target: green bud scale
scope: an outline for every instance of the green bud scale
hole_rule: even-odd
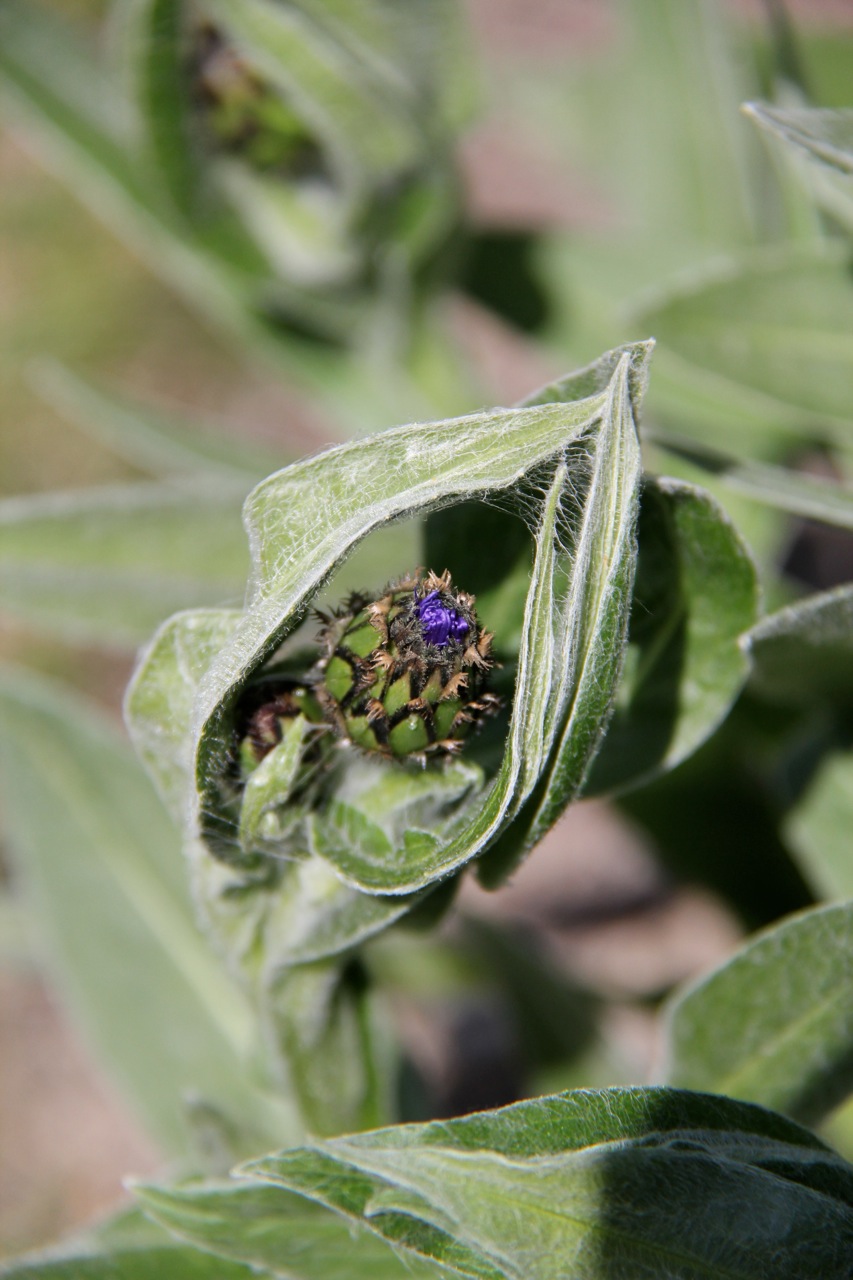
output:
[[[356,592],[332,615],[322,615],[321,657],[310,678],[327,720],[341,738],[368,752],[395,759],[418,758],[458,752],[473,725],[498,708],[500,699],[485,690],[487,675],[494,664],[490,654],[492,636],[481,628],[476,615],[474,597],[454,588],[447,570],[443,575],[415,574],[390,585],[377,599]]]

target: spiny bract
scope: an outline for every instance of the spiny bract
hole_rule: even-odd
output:
[[[474,597],[455,588],[447,570],[442,575],[417,573],[389,585],[377,599],[356,592],[332,615],[320,615],[323,627],[319,637],[323,653],[310,679],[327,720],[341,737],[365,751],[399,759],[457,752],[472,725],[498,708],[499,699],[484,689],[489,670],[494,664],[490,654],[492,636],[478,625]]]

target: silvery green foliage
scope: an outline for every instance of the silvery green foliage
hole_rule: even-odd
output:
[[[619,674],[632,591],[640,467],[635,415],[642,395],[649,343],[610,353],[585,371],[552,386],[521,408],[402,428],[327,452],[273,475],[250,494],[244,513],[254,563],[245,609],[181,613],[160,629],[141,661],[127,698],[128,723],[138,750],[167,804],[184,828],[197,901],[213,938],[256,1001],[282,1072],[301,1095],[315,1128],[330,1123],[311,1093],[316,1076],[300,1064],[304,1053],[314,1062],[336,1037],[349,1038],[351,1073],[357,1075],[359,1027],[382,1058],[382,1034],[367,1035],[375,1020],[347,969],[346,956],[359,942],[395,920],[521,823],[512,859],[545,831],[580,788],[605,726]],[[516,680],[501,758],[469,756],[423,770],[370,759],[343,745],[316,804],[306,813],[291,803],[284,764],[265,770],[243,799],[250,815],[238,820],[225,782],[233,755],[236,707],[248,679],[292,634],[318,590],[364,537],[398,518],[442,511],[475,497],[523,518],[531,532],[533,564],[529,586],[515,621]],[[361,1088],[353,1086],[349,1128],[379,1117],[380,1074],[366,1069]],[[299,992],[318,990],[318,980],[328,994],[313,1004]],[[265,818],[263,852],[257,849],[259,815]],[[324,1099],[327,1113],[335,1090],[331,1082]]]
[[[838,1280],[847,1275],[853,1239],[853,1170],[813,1135],[774,1113],[721,1098],[674,1090],[636,1088],[578,1092],[537,1099],[479,1115],[328,1140],[271,1155],[241,1168],[238,1181],[185,1187],[143,1186],[137,1190],[145,1210],[183,1241],[254,1266],[281,1266],[292,1277],[383,1276],[462,1276],[493,1280],[609,1280],[619,1276],[647,1276],[662,1280],[753,1280],[759,1276],[798,1280],[811,1273]],[[353,1232],[347,1270],[315,1270],[307,1240],[331,1252],[342,1216]]]

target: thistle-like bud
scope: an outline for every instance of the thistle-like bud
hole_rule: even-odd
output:
[[[311,676],[317,699],[338,736],[364,750],[394,759],[418,758],[458,752],[472,726],[499,707],[500,699],[485,690],[488,673],[494,664],[490,651],[492,636],[478,624],[474,597],[454,588],[448,571],[439,577],[433,572],[412,575],[388,586],[377,599],[356,592],[332,615],[320,615],[324,625],[319,638],[323,653]]]
[[[297,718],[301,716],[312,726],[326,728],[322,706],[310,686],[290,676],[280,676],[267,672],[263,680],[252,686],[241,707],[241,722],[238,729],[238,755],[239,775],[244,780],[255,770],[260,762],[282,741]]]

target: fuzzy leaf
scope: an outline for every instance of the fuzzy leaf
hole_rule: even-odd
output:
[[[254,1135],[248,1146],[257,1150],[270,1120],[246,1073],[253,1042],[252,1011],[199,934],[186,890],[185,869],[177,836],[128,747],[115,730],[62,687],[17,671],[7,671],[0,687],[0,745],[3,755],[4,810],[14,857],[50,941],[49,961],[101,1055],[125,1087],[150,1130],[168,1151],[184,1155],[193,1148],[193,1135],[185,1108],[185,1095],[197,1094],[219,1104]]]
[[[311,1133],[324,1135],[373,1128],[392,1119],[394,1109],[392,1099],[397,1060],[379,998],[369,987],[360,966],[335,960],[290,967],[260,990],[258,1004],[264,1043],[288,1093],[297,1100],[305,1128]]]
[[[792,917],[756,936],[725,965],[684,992],[670,1008],[670,1080],[683,1087],[712,1090],[772,1106],[809,1123],[822,1119],[853,1089],[853,906],[849,903],[810,910]]]
[[[715,729],[731,707],[747,675],[749,663],[739,644],[740,635],[755,621],[757,602],[756,573],[747,549],[720,507],[706,492],[669,478],[647,481],[641,503],[638,564],[626,665],[605,743],[595,763],[587,791],[596,792],[630,785],[671,768],[694,751]]]
[[[425,1259],[401,1258],[393,1247],[368,1230],[358,1228],[303,1197],[290,1196],[266,1183],[243,1183],[231,1181],[172,1188],[150,1184],[140,1184],[133,1188],[144,1209],[178,1238],[224,1258],[238,1260],[253,1267],[265,1267],[287,1280],[427,1280],[456,1274]]]
[[[397,429],[375,438],[335,449],[270,477],[251,494],[245,509],[254,565],[246,611],[233,636],[201,682],[195,708],[199,830],[215,853],[238,864],[245,859],[221,797],[221,779],[228,766],[235,703],[248,677],[278,648],[329,574],[366,534],[394,519],[485,493],[523,512],[533,527],[536,555],[525,615],[511,725],[501,768],[483,799],[465,798],[450,816],[452,838],[408,841],[392,857],[357,847],[322,848],[346,880],[370,892],[413,893],[454,871],[494,839],[546,774],[555,781],[536,813],[536,831],[546,829],[578,789],[605,723],[620,660],[632,580],[639,456],[633,410],[642,393],[647,346],[641,344],[603,358],[592,370],[549,392],[549,403]],[[596,389],[605,372],[607,390]]]
[[[252,1162],[243,1172],[322,1203],[418,1257],[436,1260],[459,1274],[489,1280],[602,1280],[617,1275],[660,1275],[747,1280],[766,1273],[798,1280],[810,1267],[841,1280],[853,1241],[853,1170],[803,1130],[770,1113],[722,1099],[664,1089],[610,1090],[537,1099],[498,1111],[426,1125],[407,1125],[351,1138],[334,1139]]]
[[[174,608],[241,599],[248,557],[238,518],[243,485],[232,481],[178,486],[140,485],[6,499],[0,503],[0,609],[31,626],[77,641],[121,647],[135,646]]]
[[[211,940],[241,984],[249,991],[261,1022],[270,1065],[286,1095],[297,1101],[305,1124],[313,1132],[358,1128],[383,1120],[388,1110],[388,1078],[392,1067],[379,1014],[362,981],[339,963],[311,963],[349,951],[357,943],[392,922],[411,907],[410,899],[381,900],[344,886],[325,862],[315,858],[289,862],[260,858],[249,876],[213,859],[198,840],[185,841],[196,902]],[[215,655],[233,634],[241,616],[235,612],[199,611],[177,615],[156,633],[127,692],[126,715],[137,749],[178,822],[184,826],[193,773],[191,724],[194,701]]]

